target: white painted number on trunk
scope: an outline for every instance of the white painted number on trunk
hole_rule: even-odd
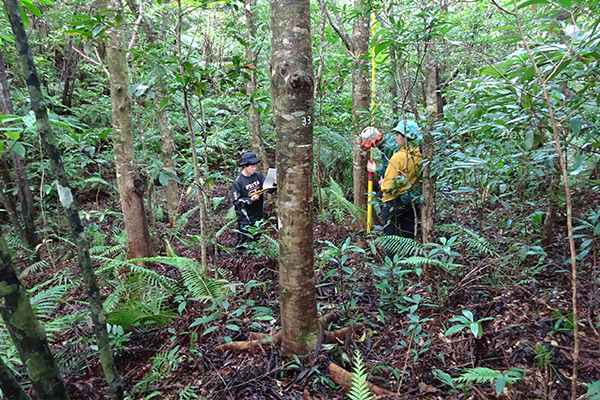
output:
[[[304,116],[306,117],[302,117],[302,122],[303,126],[311,125],[312,121],[311,116]]]

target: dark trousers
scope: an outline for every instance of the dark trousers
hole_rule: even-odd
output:
[[[242,224],[238,222],[238,239],[236,245],[236,250],[241,251],[246,251],[246,243],[251,242],[258,240],[259,234],[252,234],[247,228],[249,224]]]
[[[394,235],[414,239],[415,219],[415,215],[412,204],[405,204],[398,198],[382,203],[382,220],[384,224],[383,232],[387,235]]]

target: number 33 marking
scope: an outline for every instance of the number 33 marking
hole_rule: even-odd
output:
[[[302,122],[303,126],[311,125],[312,121],[312,120],[311,116],[304,116],[306,117],[302,117]]]

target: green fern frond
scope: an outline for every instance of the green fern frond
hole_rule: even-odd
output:
[[[228,227],[229,228],[234,225],[236,221],[235,218],[235,211],[234,213],[234,217],[227,222],[220,230],[216,232],[215,237],[217,238],[221,236],[225,231]],[[234,210],[233,206],[232,209],[233,210]],[[229,211],[228,214],[229,216]]]
[[[366,219],[367,214],[366,211],[358,207],[353,203],[347,199],[346,199],[343,191],[340,185],[332,178],[330,180],[330,186],[324,189],[325,195],[324,200],[326,200],[328,205],[329,211],[334,215],[334,219],[338,222],[341,222],[348,215],[360,219]]]
[[[478,253],[493,256],[497,255],[497,252],[493,245],[475,232],[457,224],[446,224],[439,227],[442,230],[451,234],[454,234],[459,236],[462,242],[464,242],[469,249],[478,252]]]
[[[162,303],[163,298],[159,298],[154,302],[141,302],[126,303],[121,308],[117,308],[107,315],[107,320],[110,324],[122,326],[125,329],[133,326],[144,327],[151,325],[157,325],[161,326],[166,324],[176,317],[176,313],[165,309]]]
[[[129,243],[122,243],[111,246],[99,245],[90,248],[90,254],[102,256],[106,257],[117,253],[126,254],[129,247]]]
[[[461,264],[457,264],[446,262],[431,258],[419,256],[413,256],[402,260],[398,263],[409,265],[413,267],[421,267],[424,265],[428,265],[441,267],[449,271],[462,266]]]
[[[47,289],[41,291],[30,297],[30,302],[33,310],[38,317],[44,317],[49,318],[56,306],[56,304],[64,295],[70,286],[62,284],[50,287]]]
[[[416,240],[399,236],[392,235],[388,236],[382,236],[374,239],[373,242],[375,244],[381,244],[387,253],[396,254],[402,257],[411,254],[416,255],[420,255],[424,254],[424,245]]]
[[[127,260],[120,260],[99,256],[94,256],[93,259],[104,262],[105,266],[98,268],[98,273],[109,272],[110,274],[114,274],[114,269],[117,268],[129,270],[131,275],[138,277],[154,287],[159,287],[169,291],[174,291],[176,286],[176,281],[160,274],[146,267],[135,264],[135,262],[163,262],[161,257],[135,259]]]
[[[174,224],[173,233],[174,236],[179,236],[181,233],[186,227],[193,213],[197,211],[200,207],[199,204],[191,209],[180,215],[176,220]]]
[[[14,252],[14,249],[21,249],[26,251],[31,254],[35,252],[30,248],[28,244],[22,240],[19,236],[14,234],[10,232],[9,232],[4,235],[5,239],[6,242],[11,252]]]
[[[356,349],[354,358],[353,369],[352,383],[349,390],[348,397],[352,400],[370,400],[374,399],[374,396],[369,389],[369,385],[367,381],[368,375],[363,364],[363,361],[360,352],[360,350]]]
[[[34,263],[28,267],[23,270],[20,275],[21,279],[22,278],[26,276],[30,273],[35,273],[40,271],[44,269],[49,269],[50,267],[49,263],[48,262],[44,260],[40,260],[40,261]]]
[[[500,376],[502,375],[500,371],[494,370],[488,368],[482,367],[476,367],[467,371],[459,376],[460,377],[453,378],[453,381],[460,383],[471,383],[469,382],[479,383],[492,382]]]

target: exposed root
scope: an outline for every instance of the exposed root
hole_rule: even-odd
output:
[[[345,392],[349,392],[352,385],[354,375],[350,372],[346,370],[334,363],[330,363],[328,367],[329,374],[334,382],[342,387]],[[373,384],[367,383],[369,389],[377,398],[382,399],[390,399],[394,398],[395,394],[385,389],[379,387]]]

